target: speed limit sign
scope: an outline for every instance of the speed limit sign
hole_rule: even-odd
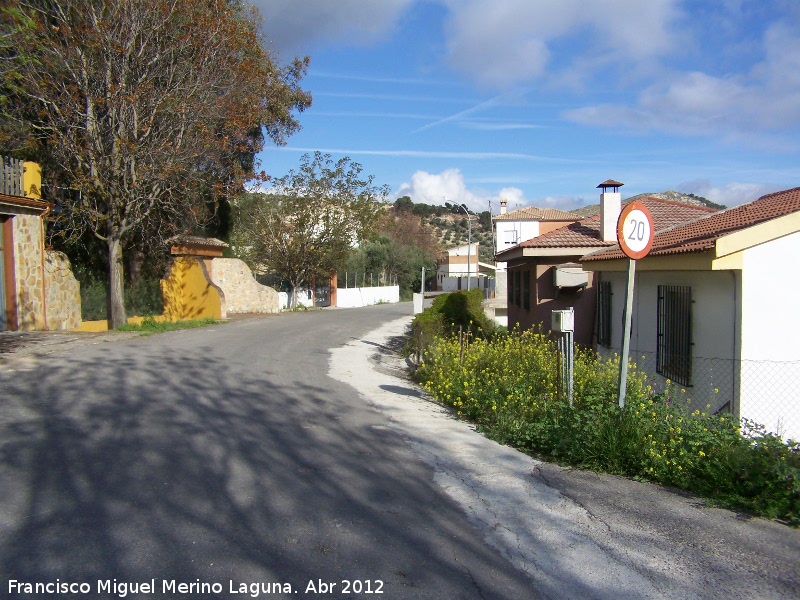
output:
[[[640,259],[647,255],[651,248],[653,242],[654,230],[652,215],[644,204],[634,201],[624,207],[619,217],[617,227],[617,236],[621,249],[625,255],[634,260]]]

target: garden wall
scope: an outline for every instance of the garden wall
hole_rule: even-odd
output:
[[[247,313],[275,313],[280,312],[281,308],[278,292],[273,288],[259,284],[254,278],[251,270],[242,260],[231,258],[214,258],[211,262],[210,273],[211,281],[223,292],[228,314]]]
[[[57,251],[47,251],[45,257],[46,305],[46,321],[48,330],[56,330],[75,329],[81,325],[81,308],[80,285],[72,272],[69,260],[64,253]]]
[[[338,288],[336,305],[341,308],[358,307],[368,306],[380,303],[399,303],[399,286],[381,286],[379,287],[347,288]]]

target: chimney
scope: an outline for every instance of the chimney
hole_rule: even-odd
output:
[[[601,221],[600,226],[600,236],[603,241],[608,242],[617,242],[617,224],[621,210],[621,195],[618,188],[625,184],[612,180],[608,180],[596,186],[602,190],[600,200],[601,205],[600,210]]]
[[[501,198],[500,203],[500,215],[502,215],[506,214],[507,210],[507,201],[505,198]]]

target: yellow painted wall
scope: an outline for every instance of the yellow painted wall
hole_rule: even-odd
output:
[[[27,161],[23,163],[24,170],[23,173],[23,188],[25,197],[34,199],[41,200],[41,168],[39,164],[34,162]]]
[[[71,330],[78,332],[90,332],[92,333],[108,331],[108,320],[97,320],[95,321],[83,321],[80,326]],[[127,318],[127,323],[134,325],[141,325],[142,321],[148,317],[136,316]],[[150,318],[157,322],[161,322],[166,320],[164,315],[157,315]]]
[[[203,264],[196,258],[181,256],[174,259],[168,278],[161,280],[161,285],[164,302],[164,315],[166,319],[171,321],[206,318],[223,319],[225,315],[224,295],[210,280]]]

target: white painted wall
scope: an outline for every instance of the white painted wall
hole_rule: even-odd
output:
[[[314,300],[310,290],[306,289],[297,290],[297,302],[298,306],[309,307],[314,307]],[[286,292],[278,292],[280,307],[283,310],[289,308],[290,300],[290,294]]]
[[[659,285],[691,286],[692,294],[693,372],[692,387],[686,388],[676,387],[680,398],[690,399],[691,408],[714,411],[729,401],[734,400],[735,340],[736,304],[735,283],[731,272],[677,271],[639,271],[636,275],[631,335],[631,360],[644,367],[651,376],[657,389],[663,389],[666,379],[656,373],[657,333],[657,289]],[[621,348],[627,274],[623,272],[603,272],[602,279],[612,282],[612,351],[619,353]]]
[[[743,253],[741,354],[742,358],[741,405],[742,416],[763,424],[769,429],[790,438],[800,439],[800,300],[800,281],[797,261],[800,256],[800,233],[796,233],[747,249]]]
[[[380,303],[399,303],[399,286],[381,286],[379,287],[351,288],[338,288],[336,293],[337,299],[337,307],[343,308],[360,307],[374,305]]]
[[[540,233],[539,221],[525,221],[495,220],[496,230],[495,242],[496,244],[496,252],[500,252],[508,249],[524,241],[537,237]]]
[[[800,253],[800,232],[744,251],[742,275],[733,271],[639,271],[636,279],[631,341],[631,360],[643,364],[659,389],[663,388],[665,379],[656,373],[657,285],[687,285],[692,287],[693,307],[693,385],[678,397],[690,398],[690,408],[713,412],[731,400],[740,417],[752,420],[787,438],[800,439],[800,311],[796,300],[800,295],[796,261]],[[602,279],[612,282],[612,352],[620,352],[626,281],[626,273],[603,272]],[[601,355],[610,352],[600,348]],[[741,285],[734,278],[741,277]]]

